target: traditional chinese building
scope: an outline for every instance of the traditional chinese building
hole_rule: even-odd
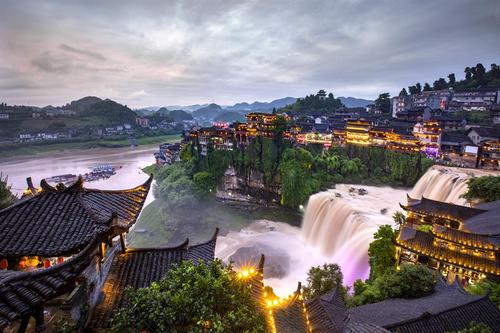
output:
[[[406,222],[401,227],[396,241],[397,249],[398,264],[407,262],[424,264],[437,271],[450,280],[454,280],[457,275],[461,282],[465,284],[478,281],[486,277],[500,279],[500,201],[479,205],[475,208],[457,205],[423,198],[419,201],[408,197],[408,204],[400,206],[407,212]]]
[[[208,128],[202,128],[197,131],[197,135],[196,139],[201,148],[201,155],[206,156],[208,152],[209,144],[213,147],[214,150],[232,150],[234,146],[235,140],[235,135],[234,130],[229,128],[224,128],[210,127]]]
[[[109,320],[117,309],[123,304],[123,290],[127,285],[136,288],[149,286],[151,282],[161,279],[172,264],[185,260],[213,260],[217,233],[206,243],[190,246],[187,241],[176,247],[167,248],[137,249],[127,248],[124,236],[134,224],[143,206],[152,182],[152,177],[143,184],[128,190],[100,190],[85,188],[81,177],[69,187],[60,184],[53,188],[43,179],[39,188],[35,188],[30,181],[22,199],[0,212],[0,302],[0,330],[23,332],[27,330],[39,332],[53,326],[54,318],[62,318],[74,323],[78,322],[84,326],[89,322],[92,329],[109,328]]]
[[[37,190],[28,179],[28,189],[21,200],[0,212],[0,260],[2,264],[0,277],[0,329],[20,320],[19,332],[24,332],[31,317],[35,317],[37,330],[44,329],[44,303],[57,297],[68,313],[78,314],[79,309],[84,302],[91,306],[95,305],[114,253],[118,249],[125,251],[124,235],[135,222],[142,208],[151,184],[152,178],[143,184],[131,189],[119,191],[107,191],[84,188],[81,176],[73,185],[67,187],[61,184],[53,188],[44,179]],[[114,238],[119,238],[119,242],[112,243]]]
[[[370,145],[370,133],[371,124],[369,121],[359,120],[352,121],[348,121],[346,125],[345,136],[345,140],[347,144]]]
[[[246,115],[247,125],[247,132],[249,137],[261,136],[266,137],[273,137],[274,135],[275,124],[274,123],[277,118],[277,116],[273,114],[263,113],[250,113]]]

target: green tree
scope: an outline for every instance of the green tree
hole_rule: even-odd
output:
[[[428,85],[430,84],[426,82],[424,85],[423,90],[425,92],[432,91],[432,89],[430,85]]]
[[[286,206],[291,207],[296,207],[306,201],[309,196],[314,190],[319,188],[316,183],[315,179],[310,177],[312,167],[314,159],[311,153],[305,149],[297,148],[299,149],[289,148],[284,151],[279,168],[281,184],[281,203]]]
[[[478,200],[486,202],[490,202],[500,200],[500,176],[484,176],[482,177],[474,177],[469,179],[467,183],[468,185],[468,189],[466,193],[461,196],[469,200]]]
[[[396,211],[392,216],[394,222],[399,226],[400,226],[405,223],[406,219],[405,215],[400,211]]]
[[[455,74],[454,73],[450,73],[448,76],[448,82],[450,86],[453,86],[456,82]]]
[[[374,102],[376,108],[382,112],[387,114],[388,113],[390,112],[390,104],[391,106],[390,99],[390,94],[388,93],[383,93],[378,96],[378,97]]]
[[[488,294],[490,300],[494,303],[500,308],[500,282],[496,282],[488,280],[484,280],[474,284],[472,284],[467,287],[467,289],[471,294],[478,295],[484,295]]]
[[[204,171],[196,173],[193,176],[194,188],[198,195],[202,197],[206,197],[208,196],[216,190],[216,182],[212,174],[208,172]]]
[[[366,283],[359,280],[355,282],[353,297],[348,302],[348,306],[357,306],[365,304],[373,303],[392,298],[415,298],[425,296],[433,291],[435,284],[434,277],[432,271],[423,265],[403,264],[398,271],[392,267],[388,268],[373,280],[371,280]]]
[[[394,267],[395,263],[395,255],[396,251],[394,243],[396,237],[396,233],[390,225],[384,225],[379,227],[378,231],[374,235],[374,241],[370,243],[368,251],[370,268],[370,280],[373,280],[382,275],[386,270]]]
[[[13,204],[16,200],[16,196],[12,194],[11,189],[11,188],[8,184],[8,178],[6,175],[5,179],[1,173],[0,175],[0,209],[3,209]]]
[[[266,329],[265,318],[252,298],[247,282],[237,277],[230,267],[225,267],[221,261],[217,260],[207,265],[201,262],[197,264],[187,261],[168,271],[167,275],[163,280],[153,283],[151,287],[134,290],[126,289],[127,304],[119,310],[113,321],[113,332],[161,332],[182,333],[233,332],[264,333]]]
[[[440,78],[434,82],[433,85],[433,89],[436,90],[442,90],[447,88],[447,84],[444,78]]]
[[[342,293],[343,297],[347,296],[347,291],[343,284],[343,275],[340,267],[336,264],[324,264],[321,266],[311,267],[308,272],[307,282],[307,286],[303,287],[304,297],[307,299],[312,299],[327,293],[335,288]]]

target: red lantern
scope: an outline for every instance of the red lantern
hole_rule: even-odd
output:
[[[48,268],[52,265],[51,264],[50,260],[46,259],[45,259],[43,263],[44,267],[44,268]]]
[[[57,260],[57,264],[60,264],[64,262],[64,258],[62,257],[58,257]]]
[[[8,263],[7,259],[2,259],[0,262],[0,269],[5,270],[8,268]]]
[[[19,269],[23,270],[24,269],[26,268],[26,264],[24,260],[21,260],[19,263]]]

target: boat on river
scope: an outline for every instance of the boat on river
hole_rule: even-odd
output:
[[[97,180],[107,179],[116,174],[116,170],[117,168],[109,164],[104,164],[102,165],[98,165],[92,168],[92,171],[89,172],[82,175],[84,181],[86,182],[99,181]],[[48,178],[47,177],[47,181],[53,183],[62,183],[66,185],[70,184],[74,182],[78,179],[78,175],[72,174],[62,174],[64,175],[59,175]]]

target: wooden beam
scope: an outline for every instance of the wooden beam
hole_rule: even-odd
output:
[[[120,236],[121,252],[123,253],[127,252],[126,251],[125,239],[124,238],[123,233],[120,233],[119,238]]]
[[[21,322],[18,328],[17,333],[25,333],[29,323],[30,317],[31,316],[23,316],[21,320]]]

